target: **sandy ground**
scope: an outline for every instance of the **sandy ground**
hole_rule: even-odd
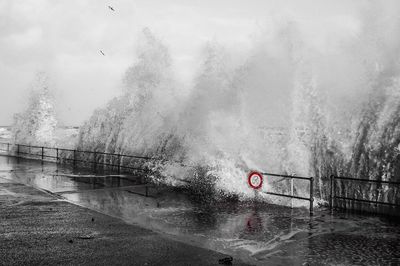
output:
[[[0,178],[0,265],[156,265],[219,265],[219,260],[228,256],[223,254],[182,243],[159,234],[137,226],[127,224],[121,220],[104,215],[94,211],[77,206],[62,200],[53,195],[40,191],[35,188],[5,180]],[[233,265],[245,265],[238,260],[234,258]]]

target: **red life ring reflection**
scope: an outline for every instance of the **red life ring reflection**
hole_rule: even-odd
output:
[[[254,189],[259,189],[261,188],[263,183],[263,178],[261,173],[253,171],[248,176],[248,184]]]
[[[263,231],[263,221],[261,217],[259,215],[257,211],[255,211],[247,218],[246,225],[246,232],[251,234],[261,232]]]

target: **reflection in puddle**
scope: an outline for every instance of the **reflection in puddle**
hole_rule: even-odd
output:
[[[339,214],[331,215],[325,211],[317,211],[314,217],[310,217],[307,210],[297,209],[261,204],[230,202],[201,202],[171,188],[161,187],[149,188],[149,197],[144,197],[145,189],[139,177],[96,175],[89,173],[76,173],[71,170],[58,168],[52,164],[42,166],[40,163],[22,160],[18,163],[0,156],[0,170],[13,170],[13,172],[1,171],[2,179],[27,184],[57,193],[71,202],[124,220],[170,236],[181,241],[232,255],[252,264],[264,265],[268,263],[285,265],[318,264],[364,264],[369,265],[398,263],[400,255],[399,241],[400,231],[398,224],[372,217]]]

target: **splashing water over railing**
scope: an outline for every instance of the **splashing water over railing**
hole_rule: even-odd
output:
[[[397,194],[394,187],[382,189],[382,185],[400,186],[400,182],[364,179],[330,175],[330,198],[329,205],[331,210],[338,208],[371,212],[371,205],[374,212],[395,215],[399,214],[400,203],[396,197],[389,197]],[[132,166],[132,161],[125,161],[120,158],[126,158],[135,160],[156,161],[161,159],[142,156],[107,153],[92,151],[87,151],[48,147],[29,145],[4,143],[0,143],[0,151],[6,152],[7,155],[32,159],[38,159],[42,161],[47,161],[64,164],[73,164],[74,168],[78,164],[82,167],[92,166],[92,171],[103,170],[107,167],[111,170],[116,170],[119,174],[123,172],[141,171],[145,173],[151,172],[151,168],[143,168],[144,164],[140,164],[141,167]],[[290,195],[284,192],[266,191],[259,191],[255,190],[256,200],[258,194],[263,194],[275,197],[283,197],[293,199],[309,201],[310,216],[314,210],[314,178],[298,176],[269,173],[261,173],[262,177],[280,177],[284,179],[290,179],[291,183],[291,188]],[[344,181],[354,187],[354,183],[364,182],[376,184],[375,200],[362,198],[363,195],[356,191],[350,192],[343,183],[339,183],[336,181]],[[309,192],[308,197],[300,195],[294,193],[293,179],[309,181]],[[365,204],[361,205],[348,204],[356,202]],[[78,157],[77,154],[83,154],[85,157]],[[385,208],[378,208],[378,206],[384,206]],[[109,161],[105,160],[108,155]],[[114,162],[112,158],[117,158]],[[72,157],[67,154],[72,154]]]
[[[92,116],[80,129],[77,150],[96,150],[88,155],[79,155],[96,164],[100,161],[109,164],[130,164],[137,168],[145,166],[158,173],[156,177],[160,182],[171,183],[179,180],[205,187],[204,191],[247,199],[255,195],[243,179],[251,169],[271,172],[315,177],[315,198],[322,203],[329,201],[329,175],[399,182],[400,172],[400,66],[398,55],[400,47],[398,10],[387,5],[374,3],[360,13],[353,31],[345,33],[329,32],[316,42],[327,43],[321,46],[315,45],[315,40],[294,21],[268,25],[268,31],[261,32],[246,54],[239,56],[213,41],[205,46],[199,61],[197,74],[187,85],[177,78],[173,59],[167,47],[146,28],[143,32],[143,45],[139,47],[136,60],[124,75],[124,92],[109,102],[106,107],[97,109]],[[151,164],[117,157],[109,154],[140,154],[161,160],[152,160]],[[356,191],[366,197],[375,195],[375,190],[366,185],[362,186],[351,183],[346,189]],[[290,184],[270,182],[265,185],[269,191],[289,188]],[[391,199],[399,198],[399,190],[389,188]],[[71,151],[62,151],[66,159],[73,158]],[[298,190],[305,194],[309,187],[298,185]]]

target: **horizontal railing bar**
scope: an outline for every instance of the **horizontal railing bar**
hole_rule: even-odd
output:
[[[77,150],[62,149],[58,149],[61,150],[74,151],[80,153],[96,153],[97,155],[101,154],[102,155],[119,156],[124,157],[136,158],[143,159],[148,159],[161,160],[161,158],[149,157],[144,156],[132,155],[118,154],[110,153],[95,151]]]
[[[0,145],[6,145],[15,146],[26,147],[50,150],[66,151],[82,153],[94,153],[103,155],[118,156],[122,158],[125,157],[129,158],[144,159],[150,159],[161,160],[161,158],[148,157],[144,156],[128,155],[122,154],[118,154],[99,152],[94,151],[76,150],[60,148],[54,148],[50,147],[40,146],[21,144],[16,144],[0,142]],[[104,165],[108,166],[134,170],[139,171],[145,171],[148,169],[144,169],[135,167],[121,165],[111,164],[112,163],[95,162],[91,160],[83,160],[59,156],[55,156],[47,155],[43,154],[43,158],[44,157],[49,158],[53,158],[63,160],[68,160],[83,163],[95,164]],[[40,157],[42,156],[41,152],[37,154],[35,153],[19,151],[16,153],[21,154],[30,155]],[[0,150],[1,151],[10,151],[8,150]]]
[[[146,169],[145,169],[134,167],[119,165],[110,164],[99,162],[95,162],[88,160],[89,161],[75,159],[76,162],[79,162],[92,164],[105,165],[118,167],[119,166],[121,168],[130,169],[140,171],[146,171]],[[18,152],[21,154],[32,155],[36,155],[41,158],[41,154],[34,154],[22,152]],[[57,158],[58,157],[54,156],[43,155],[43,157],[53,158]],[[65,158],[59,157],[59,159],[74,160],[73,158]],[[30,158],[28,159],[32,159],[34,158]]]
[[[60,157],[48,155],[43,154],[43,157],[52,158],[58,158]],[[34,154],[37,155],[41,156],[41,154]]]
[[[39,146],[22,144],[17,144],[5,143],[1,142],[0,144],[8,145],[6,144],[13,145],[23,147],[39,148],[40,149],[42,148],[48,150],[54,150],[58,149],[60,151],[69,151],[73,152],[74,151],[80,153],[92,153],[108,155],[114,156],[118,156],[132,158],[140,159],[155,160],[162,160],[162,158],[151,157],[135,155],[119,154],[110,153],[95,151],[80,150],[76,150],[61,148],[56,148],[43,146]]]
[[[76,162],[86,163],[93,164],[103,165],[112,166],[118,167],[119,165],[109,164],[98,162],[97,162],[82,160],[75,159]],[[146,171],[146,169],[145,169],[134,167],[120,165],[120,169],[121,168],[136,170],[142,171]],[[63,158],[59,157],[59,159],[74,160],[73,158]],[[39,158],[41,155],[42,154],[38,154]],[[56,158],[54,156],[50,158]],[[25,153],[28,154],[30,153]],[[21,151],[20,153],[22,153]]]
[[[54,174],[49,173],[53,176],[60,176],[74,178],[91,178],[89,177],[98,178],[110,178],[108,177],[115,178],[125,180],[133,182],[133,181],[137,181],[138,178],[141,178],[136,176],[118,175],[100,175],[102,176],[94,175],[96,176],[90,175],[82,175],[66,174],[52,173]]]
[[[61,160],[74,160],[73,158],[64,157],[60,156],[57,157]],[[75,161],[79,161],[77,160],[75,158]]]
[[[400,204],[391,203],[378,201],[374,201],[362,199],[358,199],[345,197],[338,196],[334,196],[334,198],[346,200],[358,201],[363,202],[375,204],[385,205],[394,206],[399,206],[400,208]]]
[[[140,170],[144,171],[145,169],[138,168],[127,166],[112,164],[105,163],[101,162],[94,162],[90,160],[83,160],[75,159],[76,162],[88,163],[93,164],[103,165],[119,167],[124,168],[136,170]],[[71,160],[74,161],[74,159],[72,158],[66,158],[58,157],[61,159]]]
[[[71,158],[63,157],[59,156],[59,159],[62,160],[68,160],[77,162],[92,163],[96,163],[90,160],[83,160]],[[114,166],[116,167],[119,165],[106,163],[100,162],[96,162],[97,164],[102,165]]]
[[[157,160],[163,160],[162,158],[150,157],[143,156],[129,155],[122,155],[122,154],[119,156],[124,157],[133,158],[142,159]]]
[[[137,188],[148,187],[154,187],[154,185],[152,184],[140,184],[136,185],[127,186],[117,187],[107,187],[88,189],[82,190],[78,190],[60,191],[55,192],[58,194],[75,193],[88,192],[92,192],[100,190],[121,190]]]
[[[41,150],[42,146],[29,145],[23,144],[14,144],[18,146],[19,145],[21,147],[27,147],[36,148],[40,148]],[[43,148],[45,148],[44,146]]]
[[[31,153],[23,152],[20,151],[19,154],[23,154],[35,156],[41,157],[42,155],[40,154]],[[57,158],[56,156],[52,156],[43,154],[43,158],[44,157],[51,158]]]
[[[400,185],[400,182],[392,181],[375,180],[367,179],[362,179],[347,177],[342,177],[334,176],[334,179],[344,180],[348,180],[364,182],[378,183],[393,184]]]
[[[263,175],[273,176],[278,177],[291,178],[305,180],[311,180],[311,177],[304,177],[300,176],[286,175],[279,174],[265,173],[260,173]]]
[[[92,151],[78,150],[62,149],[58,149],[60,150],[73,151],[81,153],[94,153],[98,154],[114,156],[129,157],[139,158],[150,159],[158,159],[158,158],[142,156],[134,155],[130,155],[120,154],[104,152],[96,151]]]
[[[19,154],[33,155],[36,155],[41,156],[41,154],[34,154],[26,152],[24,152],[20,151]]]
[[[135,170],[142,171],[146,171],[147,169],[138,168],[134,167],[125,166],[121,166],[121,168],[123,168]]]
[[[71,151],[69,152],[77,151],[72,149],[59,148],[57,149],[60,151]]]
[[[113,166],[117,167],[119,166],[115,164],[105,163],[99,163],[99,164],[107,166]]]
[[[271,192],[262,192],[269,195],[279,196],[283,196],[284,197],[298,199],[310,201],[310,198],[308,198],[297,196],[277,193]]]

